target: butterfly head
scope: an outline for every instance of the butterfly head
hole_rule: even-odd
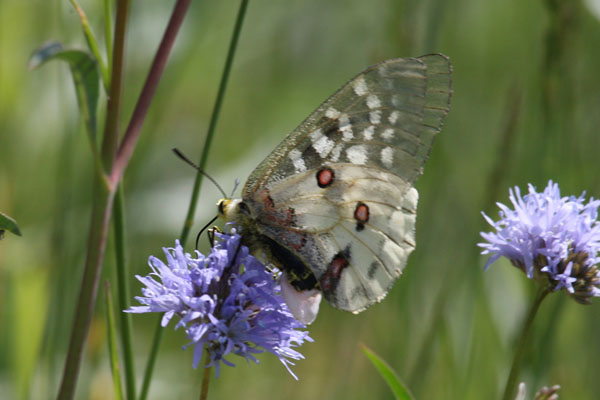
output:
[[[217,201],[218,216],[223,219],[227,222],[231,221],[235,221],[242,225],[246,225],[245,222],[252,218],[250,209],[245,202],[241,199],[232,199],[224,198]]]

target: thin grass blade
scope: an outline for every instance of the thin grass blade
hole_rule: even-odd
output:
[[[381,358],[365,345],[361,345],[364,353],[386,382],[397,400],[414,400],[413,395],[393,369]]]

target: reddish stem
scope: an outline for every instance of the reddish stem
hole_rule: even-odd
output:
[[[156,90],[178,32],[181,26],[191,0],[179,0],[174,9],[168,25],[152,64],[151,69],[137,103],[121,144],[118,150],[111,174],[110,179],[111,185],[117,185],[120,180],[133,152],[145,118]]]

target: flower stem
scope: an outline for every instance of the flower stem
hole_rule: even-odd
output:
[[[207,367],[205,366],[204,369],[202,384],[201,391],[200,400],[206,400],[208,397],[208,391],[209,387],[212,368],[213,367]],[[207,365],[210,363],[211,359],[210,354],[207,347],[206,349],[205,347],[205,354],[206,352],[205,361],[205,365]]]
[[[242,0],[239,9],[230,44],[217,95],[213,109],[201,157],[198,165],[201,170],[205,169],[212,141],[219,116],[232,65],[245,15],[248,3],[248,0]],[[192,226],[199,193],[203,178],[202,173],[197,173],[187,214],[185,220],[183,229],[179,239],[184,248]]]
[[[540,285],[538,289],[533,303],[530,308],[522,327],[513,362],[505,388],[503,400],[509,400],[514,398],[514,394],[521,360],[525,352],[527,341],[533,325],[533,321],[540,306],[542,301],[550,291],[545,285]]]
[[[162,338],[164,330],[161,324],[162,320],[162,316],[157,319],[157,323],[153,340],[145,370],[139,400],[145,400],[147,396],[149,389],[150,384],[158,351]]]
[[[117,153],[110,178],[111,183],[116,185],[120,180],[125,169],[131,157],[141,130],[142,126],[161,77],[178,33],[191,2],[191,0],[178,0],[174,8],[160,44],[155,56],[150,70],[141,93],[139,97],[126,131]]]
[[[109,352],[109,356],[114,388],[114,394],[115,400],[123,400],[123,393],[117,346],[115,317],[113,311],[114,307],[108,279],[105,283],[105,309],[107,325],[107,332]]]
[[[131,119],[127,131],[117,153],[117,147],[119,143],[119,127],[123,80],[125,40],[130,0],[118,0],[117,6],[113,53],[112,73],[104,134],[101,153],[103,170],[94,176],[93,193],[92,218],[85,266],[72,330],[70,343],[58,397],[59,400],[68,400],[74,398],[76,385],[84,348],[95,306],[109,223],[111,217],[113,202],[118,185],[133,152],[143,122],[177,33],[191,0],[178,0],[166,31]],[[110,177],[105,175],[110,170]]]
[[[120,311],[129,309],[130,305],[129,301],[130,297],[128,281],[130,276],[128,266],[126,259],[125,245],[126,241],[125,236],[125,220],[124,209],[123,186],[119,185],[114,202],[114,219],[113,217],[116,263],[116,273],[118,297],[118,306],[121,329],[121,341],[123,352],[125,379],[127,399],[131,400],[135,400],[135,377],[134,360],[132,340],[132,331],[131,314]]]
[[[76,384],[83,355],[83,351],[94,311],[102,262],[106,245],[106,241],[114,193],[108,191],[101,177],[96,175],[94,180],[92,216],[85,265],[75,313],[69,346],[58,397],[61,400],[66,400],[74,398]]]
[[[107,66],[109,81],[105,83],[110,87],[110,76],[112,76],[112,46],[113,42],[112,35],[112,0],[104,0],[104,22],[105,38],[105,42],[107,57]]]
[[[107,112],[102,149],[102,158],[106,172],[111,170],[114,160],[119,138],[119,124],[121,115],[122,93],[124,74],[125,44],[130,4],[130,0],[119,0],[117,8],[113,53],[113,57],[112,74],[110,78],[110,90],[107,105]],[[117,189],[114,183],[111,188],[112,193]]]
[[[201,169],[205,166],[219,114],[232,64],[247,6],[249,0],[242,0],[239,10],[225,65],[223,71],[217,97],[214,105],[210,123],[204,145],[202,156],[199,165]],[[161,321],[162,317],[158,317],[152,345],[146,367],[140,400],[145,400],[152,374],[163,332]],[[202,174],[198,173],[196,179],[188,211],[180,237],[180,241],[183,247],[189,235],[192,224],[199,191],[202,181]]]
[[[86,258],[80,290],[71,333],[68,351],[58,396],[59,400],[68,400],[74,398],[76,386],[84,348],[95,307],[100,275],[104,254],[115,189],[106,183],[104,173],[100,171],[94,175],[92,213]],[[105,131],[102,148],[102,158],[104,170],[109,170],[113,161],[118,138],[118,124],[121,105],[125,39],[129,8],[129,0],[119,0],[117,10],[117,22],[115,27],[114,66],[107,111]]]

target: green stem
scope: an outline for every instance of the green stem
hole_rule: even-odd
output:
[[[94,174],[92,213],[86,259],[71,335],[68,351],[58,396],[60,400],[73,399],[84,349],[96,303],[99,280],[103,260],[116,185],[107,185],[104,175]],[[124,56],[125,36],[128,17],[129,0],[119,0],[118,5],[114,52],[113,58],[115,62],[111,84],[107,112],[105,131],[102,148],[102,162],[105,170],[111,170],[118,138],[118,126],[121,104]]]
[[[217,95],[213,109],[201,157],[198,166],[203,171],[206,165],[214,133],[218,120],[228,81],[238,41],[241,31],[248,3],[248,0],[242,0],[240,6],[230,44]],[[190,202],[183,229],[179,239],[184,247],[193,224],[194,216],[200,189],[202,183],[203,177],[202,173],[197,173],[196,176]]]
[[[136,396],[135,391],[135,377],[134,358],[132,340],[132,329],[131,314],[122,311],[130,308],[130,293],[128,284],[130,277],[125,250],[125,224],[124,209],[123,188],[120,184],[115,197],[113,224],[114,223],[117,286],[118,292],[118,314],[120,319],[121,331],[121,340],[123,351],[127,399],[131,400],[135,400]]]
[[[110,76],[112,76],[112,54],[113,50],[112,43],[113,43],[112,36],[112,4],[113,0],[104,0],[104,24],[105,38],[107,58],[107,65],[109,82],[105,83],[110,87]]]
[[[174,8],[153,61],[151,68],[145,82],[144,86],[134,109],[133,113],[118,150],[111,174],[111,182],[114,184],[120,180],[125,169],[132,155],[144,121],[157,88],[164,69],[174,43],[190,4],[192,0],[178,0]]]
[[[105,296],[106,302],[105,306],[106,310],[107,327],[108,335],[109,355],[114,388],[114,395],[116,400],[120,400],[123,399],[123,394],[118,357],[115,320],[113,310],[113,302],[110,290],[110,285],[107,280],[105,283]]]
[[[118,0],[115,30],[115,35],[113,51],[113,60],[110,90],[107,105],[107,112],[102,150],[102,155],[105,171],[111,171],[113,166],[119,138],[119,125],[121,114],[122,92],[124,72],[124,63],[125,41],[128,17],[130,5],[130,0]],[[111,181],[112,191],[116,190],[117,182]]]
[[[118,141],[123,78],[125,39],[130,0],[118,0],[113,51],[112,73],[105,128],[101,153],[104,171],[111,171],[111,175],[97,174],[94,179],[94,190],[90,234],[87,257],[66,362],[58,398],[64,400],[73,399],[84,347],[96,301],[98,284],[106,243],[106,239],[115,193],[139,136],[139,132],[161,75],[183,17],[191,0],[178,0],[164,37],[150,70],[149,75],[136,106],[117,156],[115,158]]]
[[[205,166],[220,111],[232,64],[248,3],[248,0],[242,0],[239,9],[227,57],[223,71],[217,97],[214,105],[201,159],[199,165],[201,169]],[[146,367],[140,400],[145,400],[152,375],[163,333],[161,322],[162,317],[158,317],[152,345]],[[180,241],[183,247],[189,235],[192,224],[199,191],[202,181],[202,174],[198,173],[195,180],[194,187],[188,211],[182,232],[180,236]]]
[[[94,181],[92,215],[85,265],[71,335],[68,351],[59,392],[58,399],[65,400],[74,398],[75,390],[84,348],[95,306],[102,263],[105,248],[113,198],[114,193],[109,190],[100,176],[95,175]]]
[[[204,370],[201,391],[200,400],[207,400],[208,396],[208,391],[209,387],[212,368],[213,367],[209,367],[203,366]],[[204,349],[206,350],[204,350],[206,354],[205,359],[205,365],[208,365],[211,361],[210,354],[207,348]]]
[[[528,339],[530,333],[533,325],[533,321],[540,306],[542,301],[550,291],[545,285],[539,285],[534,301],[530,308],[522,327],[513,362],[506,385],[503,397],[503,400],[510,400],[514,398],[516,384],[521,360],[525,352]]]
[[[157,324],[150,352],[145,371],[140,395],[139,400],[145,400],[147,396],[158,352],[162,338],[164,330],[161,325],[162,317],[157,318]]]

